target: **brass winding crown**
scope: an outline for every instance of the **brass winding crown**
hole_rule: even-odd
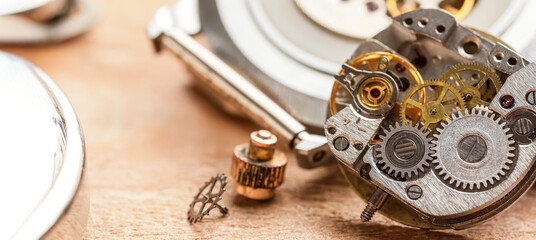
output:
[[[242,144],[235,147],[233,154],[231,172],[231,176],[237,181],[236,188],[237,193],[248,198],[260,200],[268,199],[273,197],[275,193],[275,189],[283,183],[285,169],[287,162],[286,156],[281,152],[276,151],[275,147],[277,142],[277,137],[265,129],[251,133],[250,138],[250,143]]]

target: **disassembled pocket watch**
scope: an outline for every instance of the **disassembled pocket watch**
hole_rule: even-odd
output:
[[[158,50],[169,49],[183,60],[214,87],[244,107],[257,122],[267,125],[286,140],[302,162],[301,166],[316,166],[326,162],[333,154],[350,184],[368,204],[361,217],[365,221],[369,221],[377,210],[386,216],[401,223],[422,228],[466,228],[490,218],[510,206],[530,188],[536,176],[533,161],[536,151],[535,140],[536,67],[499,39],[490,34],[460,25],[454,16],[443,10],[423,9],[403,13],[393,19],[393,23],[370,39],[362,42],[336,76],[329,100],[329,116],[324,125],[325,143],[316,135],[310,134],[293,118],[227,65],[173,24],[173,14],[166,9],[161,9],[150,24],[149,32]]]
[[[427,9],[408,12],[396,17],[390,26],[369,40],[361,44],[336,77],[330,101],[331,116],[325,123],[325,133],[330,147],[348,180],[362,198],[369,200],[361,218],[368,222],[377,210],[390,218],[405,224],[423,228],[466,228],[494,216],[509,206],[529,189],[536,176],[534,161],[536,146],[533,141],[536,137],[534,89],[536,89],[536,67],[498,39],[484,33],[467,28],[457,23],[455,17],[443,11]]]

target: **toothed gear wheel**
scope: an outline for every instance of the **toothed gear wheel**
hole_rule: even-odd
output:
[[[196,223],[202,220],[204,216],[208,215],[211,210],[215,208],[219,208],[220,212],[224,215],[228,213],[228,209],[218,203],[222,198],[222,194],[226,191],[227,177],[222,173],[215,176],[216,177],[211,177],[210,181],[205,182],[204,186],[200,188],[194,199],[191,203],[187,216],[190,223]]]
[[[415,179],[427,170],[432,159],[432,138],[429,131],[425,132],[423,127],[418,124],[414,126],[396,123],[395,126],[391,126],[387,129],[384,129],[385,135],[380,137],[382,141],[377,143],[375,147],[375,157],[377,166],[387,174],[396,179]]]
[[[515,163],[516,158],[515,153],[516,148],[515,143],[505,121],[488,110],[484,107],[480,106],[478,108],[455,114],[445,123],[441,123],[441,127],[436,129],[438,133],[434,135],[434,151],[433,170],[437,177],[447,185],[460,191],[473,192],[486,190],[495,186],[508,176]]]
[[[400,117],[402,122],[404,123],[408,122],[408,118],[414,122],[422,121],[427,130],[429,126],[445,120],[453,112],[449,112],[450,109],[456,109],[465,110],[466,104],[461,92],[453,85],[445,81],[439,80],[428,80],[421,84],[416,86],[409,91],[401,104],[400,111]],[[420,95],[422,89],[427,90],[432,90],[436,94],[424,102],[415,100],[416,97]]]
[[[441,80],[444,81],[454,80],[460,89],[461,93],[464,97],[468,108],[470,109],[478,105],[488,106],[490,101],[492,100],[494,96],[502,86],[499,76],[495,72],[494,70],[479,63],[475,62],[469,62],[465,63],[461,63],[457,64],[452,67],[442,75]]]

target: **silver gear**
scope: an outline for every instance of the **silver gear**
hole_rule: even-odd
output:
[[[429,131],[425,130],[421,125],[412,126],[412,124],[409,125],[397,123],[394,126],[390,126],[386,129],[384,129],[385,135],[379,137],[382,141],[376,144],[374,156],[378,167],[387,174],[396,179],[402,178],[405,179],[415,179],[428,168],[432,159],[432,138]]]
[[[224,215],[228,214],[229,210],[223,206],[218,203],[222,198],[222,194],[226,191],[226,187],[225,189],[227,177],[222,173],[219,173],[215,177],[211,177],[210,181],[205,182],[204,186],[200,188],[194,199],[191,203],[187,216],[190,223],[196,223],[202,220],[205,215],[209,215],[210,210],[215,208],[219,208],[220,212]],[[197,204],[201,204],[199,208],[195,208]],[[219,183],[219,187],[216,187],[218,184]]]
[[[439,179],[447,185],[458,190],[471,192],[487,190],[499,183],[507,176],[515,163],[515,143],[505,121],[483,106],[479,106],[469,111],[454,113],[451,118],[447,119],[447,123],[441,123],[441,127],[437,128],[438,134],[434,135],[434,153],[433,168],[434,172]]]

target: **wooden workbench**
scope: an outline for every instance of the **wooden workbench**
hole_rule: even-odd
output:
[[[5,51],[19,55],[33,61],[52,77],[64,91],[74,106],[86,135],[88,181],[91,197],[90,217],[85,235],[86,239],[410,239],[499,239],[536,239],[536,189],[532,189],[517,204],[490,221],[468,230],[458,231],[428,231],[402,226],[380,215],[375,216],[371,223],[361,223],[358,216],[366,204],[354,194],[335,166],[312,170],[301,170],[292,158],[287,168],[286,183],[278,190],[275,199],[262,202],[247,200],[234,193],[234,182],[229,178],[230,184],[222,202],[230,209],[230,216],[221,217],[217,211],[196,225],[187,224],[186,213],[189,204],[199,187],[212,176],[219,172],[229,173],[232,149],[237,144],[247,141],[249,132],[257,128],[252,123],[226,115],[195,91],[192,84],[195,80],[171,54],[156,55],[145,33],[145,26],[158,7],[173,1],[135,1],[101,0],[100,19],[89,33],[64,43],[45,46],[23,47],[0,47]]]

